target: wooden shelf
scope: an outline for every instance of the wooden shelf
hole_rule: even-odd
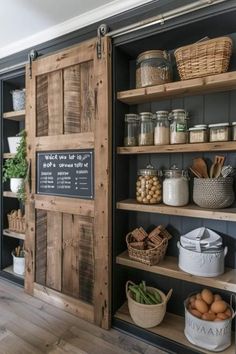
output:
[[[173,98],[179,96],[185,96],[197,94],[203,94],[211,92],[223,91],[228,90],[232,90],[236,89],[236,71],[221,74],[199,78],[175,82],[170,83],[161,85],[151,86],[144,88],[133,89],[125,91],[117,92],[117,99],[122,102],[130,105]]]
[[[13,272],[13,265],[9,266],[3,269],[3,271],[11,274],[21,279],[24,279],[24,276],[22,275],[17,274]]]
[[[196,218],[210,219],[226,221],[231,221],[236,222],[236,208],[218,209],[204,209],[199,207],[195,205],[189,205],[182,207],[176,207],[168,206],[163,204],[149,205],[141,204],[137,203],[135,199],[128,199],[120,201],[116,203],[117,209],[132,211],[136,211],[162,214],[167,215],[182,216]]]
[[[3,156],[4,159],[7,159],[14,158],[16,154],[14,153],[4,153]]]
[[[3,231],[3,235],[9,237],[15,238],[18,239],[25,240],[25,234],[20,233],[11,231],[7,229],[4,229]]]
[[[191,344],[186,338],[184,334],[184,330],[185,324],[184,317],[183,317],[168,313],[166,313],[163,322],[159,325],[155,327],[149,329],[145,329],[145,330],[157,335],[170,339],[187,347],[189,347],[199,351],[200,352],[209,354],[213,352],[211,352],[201,348],[199,348]],[[134,323],[130,317],[127,302],[115,313],[115,318],[119,319],[134,325]],[[225,350],[220,353],[224,354],[235,354],[235,343],[234,336],[232,336],[232,345]]]
[[[116,263],[129,267],[142,270],[153,273],[158,274],[169,277],[207,286],[213,287],[215,288],[233,292],[236,292],[236,269],[226,268],[225,273],[219,276],[210,278],[192,275],[185,272],[178,268],[178,259],[175,257],[165,256],[164,260],[157,265],[149,266],[137,261],[130,259],[128,255],[128,251],[126,251],[116,257]]]
[[[10,191],[4,191],[3,194],[4,197],[17,198],[17,194]]]
[[[3,113],[3,118],[5,119],[17,121],[24,121],[25,119],[25,110],[20,110],[22,111],[15,111],[7,112]]]
[[[236,151],[236,141],[232,141],[228,142],[208,143],[185,144],[162,145],[158,146],[146,146],[124,147],[117,147],[117,154],[148,154],[152,153],[156,154],[169,153],[182,153],[201,152],[208,151],[206,152],[215,151]]]

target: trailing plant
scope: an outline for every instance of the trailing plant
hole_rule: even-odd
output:
[[[23,178],[25,182],[27,178],[27,174],[28,166],[26,158],[26,133],[24,130],[19,133],[19,136],[21,136],[20,142],[17,148],[17,151],[14,157],[6,160],[3,169],[3,182],[5,182],[10,179],[13,178]],[[24,201],[25,199],[25,183],[24,183],[23,183],[17,194],[17,196],[19,200]]]

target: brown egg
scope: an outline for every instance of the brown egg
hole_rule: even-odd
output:
[[[217,301],[222,300],[221,296],[219,294],[215,294],[214,297],[214,301]]]
[[[192,295],[189,299],[190,302],[195,301],[196,298],[195,295]]]
[[[203,314],[204,313],[208,312],[209,309],[207,303],[205,301],[196,299],[195,304],[196,309]]]
[[[216,314],[225,312],[227,308],[228,307],[226,302],[222,300],[217,300],[219,301],[214,301],[211,306],[211,310],[215,313],[216,313]]]
[[[217,318],[221,319],[219,320],[224,320],[228,319],[228,316],[224,313],[217,313]]]
[[[200,293],[196,294],[196,299],[201,300],[202,298]]]
[[[195,300],[190,303],[191,304],[191,308],[194,309],[196,309]]]
[[[190,313],[194,316],[200,318],[201,318],[202,314],[198,311],[196,309],[192,309],[191,311],[190,309]]]
[[[201,293],[201,296],[204,301],[209,305],[213,303],[214,299],[213,293],[208,289],[203,289]]]
[[[217,316],[213,313],[212,313],[206,312],[208,313],[204,313],[201,318],[204,320],[210,321],[214,321],[216,317]]]
[[[223,313],[226,314],[229,318],[233,316],[232,315],[230,308],[226,308],[228,309]]]

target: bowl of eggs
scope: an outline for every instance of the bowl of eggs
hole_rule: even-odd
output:
[[[219,294],[213,294],[211,290],[207,289],[204,289],[200,292],[192,295],[187,298],[185,302],[185,335],[189,341],[193,344],[206,349],[217,352],[225,349],[231,345],[231,329],[232,319],[234,318],[235,314],[231,306],[225,301],[222,298]]]

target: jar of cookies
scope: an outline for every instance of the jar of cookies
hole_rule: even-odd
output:
[[[160,177],[161,174],[151,165],[148,165],[145,169],[141,169],[138,171],[138,175],[136,185],[136,198],[137,202],[145,204],[156,204],[161,203],[162,199],[162,187]]]

